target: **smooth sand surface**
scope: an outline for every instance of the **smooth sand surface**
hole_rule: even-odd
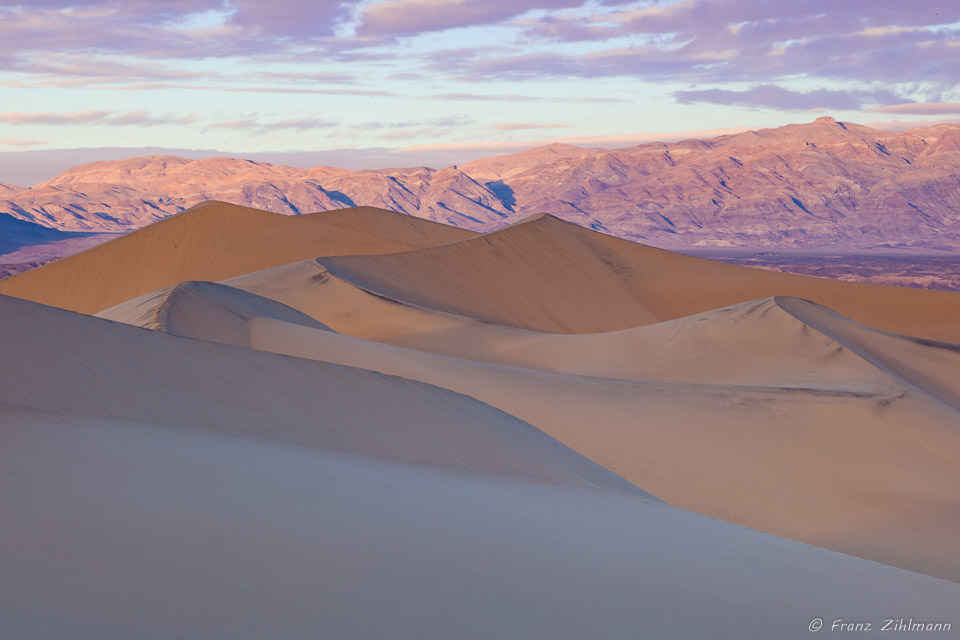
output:
[[[854,283],[758,270],[700,259],[653,248],[598,233],[543,214],[492,233],[459,242],[401,254],[382,256],[347,256],[322,259],[320,263],[336,275],[374,293],[422,307],[542,332],[587,333],[611,331],[674,319],[746,301],[780,295],[813,300],[855,320],[882,329],[931,339],[960,342],[960,293],[921,290]]]
[[[0,282],[0,294],[12,295],[83,313],[94,313],[155,290],[189,280],[216,281],[254,271],[322,255],[371,254],[405,251],[474,237],[475,233],[368,206],[299,216],[287,216],[220,202],[205,203],[132,233],[67,258],[18,275]]]
[[[960,585],[830,552],[730,525],[612,490],[523,481],[490,473],[457,472],[173,427],[4,407],[0,415],[0,528],[0,637],[70,640],[202,638],[206,640],[348,638],[378,639],[521,638],[662,638],[684,640],[808,638],[812,618],[875,621],[902,614],[930,622],[955,618]]]
[[[0,339],[5,376],[0,391],[0,402],[68,413],[174,425],[211,432],[464,470],[487,470],[557,481],[601,485],[642,494],[637,488],[514,417],[474,399],[430,385],[363,370],[172,336],[0,295],[0,315],[5,323]]]
[[[248,320],[254,317],[270,317],[320,329],[330,329],[307,315],[281,303],[220,284],[200,281],[188,281],[144,295],[101,312],[96,316],[166,333],[250,348]]]
[[[958,386],[950,372],[960,369],[960,353],[948,346],[936,346],[863,327],[812,303],[788,297],[757,301],[648,327],[596,335],[547,335],[498,352],[512,358],[511,366],[434,354],[347,336],[297,323],[279,313],[248,317],[244,346],[365,368],[427,382],[468,394],[523,419],[672,504],[798,540],[959,581],[960,565],[955,540],[960,538],[960,503],[954,490],[960,484],[958,415],[941,403],[946,387]],[[929,381],[907,380],[901,372],[930,360],[943,363]],[[217,297],[227,312],[248,293]],[[184,317],[199,303],[192,297],[177,301]],[[868,351],[862,345],[875,336],[887,340]],[[606,359],[622,376],[616,381],[602,365]],[[562,368],[595,370],[574,375],[555,373]],[[888,367],[877,367],[877,358],[887,358]],[[190,335],[191,326],[183,324],[180,335]]]

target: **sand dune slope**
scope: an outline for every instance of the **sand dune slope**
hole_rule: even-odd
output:
[[[778,299],[777,303],[791,314],[849,349],[854,351],[879,368],[955,409],[960,409],[960,345],[913,338],[881,331],[846,321],[842,316],[824,307],[793,299]]]
[[[640,490],[520,421],[474,399],[428,385],[361,370],[166,335],[0,295],[0,315],[3,319],[0,347],[4,356],[0,402],[68,413],[183,426],[197,430],[437,466],[539,477],[545,480],[604,485],[635,493]]]
[[[250,347],[248,320],[254,317],[270,317],[320,329],[330,329],[307,315],[278,302],[216,283],[197,281],[185,282],[144,295],[96,314],[100,317],[174,335],[245,347]]]
[[[366,207],[297,216],[287,216],[219,202],[208,202],[135,232],[81,253],[0,282],[0,294],[11,295],[85,313],[94,313],[141,295],[188,280],[218,280],[291,262],[323,255],[368,254],[403,251],[464,239],[476,235],[471,232],[388,211]]]
[[[518,420],[481,402],[434,386],[364,370],[179,337],[0,296],[0,348],[4,354],[0,409],[0,637],[73,639],[202,637],[217,640],[273,637],[456,638],[486,637],[635,638],[639,632],[678,639],[806,638],[811,618],[872,620],[881,625],[893,601],[919,621],[948,621],[960,593],[959,585],[777,538],[670,507]],[[297,316],[254,298],[245,301],[221,287],[190,284],[171,297],[192,310],[262,311],[246,319],[254,347],[261,338],[284,339],[291,328],[304,348],[317,335],[437,359],[444,357],[361,340],[276,318]]]
[[[433,353],[515,367],[608,378],[798,387],[841,384],[852,390],[857,384],[890,385],[890,378],[858,356],[843,351],[838,343],[818,332],[803,332],[803,323],[769,298],[656,324],[617,331],[588,334],[562,334],[538,332],[476,320],[393,301],[366,291],[333,275],[316,261],[304,261],[224,281],[229,285],[276,300],[300,310],[343,334]]]
[[[877,629],[893,606],[922,621],[953,620],[959,585],[783,540],[613,491],[511,480],[497,475],[443,472],[430,468],[153,425],[52,413],[4,410],[0,415],[0,538],[5,542],[0,561],[0,636],[89,640],[104,638],[240,640],[266,638],[388,638],[415,639],[484,638],[633,639],[639,636],[681,640],[808,638],[811,619],[873,620]]]
[[[461,360],[362,340],[266,318],[250,320],[252,347],[353,365],[420,380],[469,394],[531,423],[609,469],[675,505],[793,539],[960,582],[960,502],[954,489],[960,485],[960,417],[925,393],[905,386],[871,366],[841,366],[851,377],[845,380],[831,369],[830,355],[822,355],[825,372],[819,381],[803,370],[804,387],[618,380],[544,372]],[[788,383],[793,365],[787,359],[778,376]],[[673,377],[698,377],[697,373],[678,372]],[[695,364],[694,353],[682,359]]]
[[[704,260],[640,245],[586,229],[542,214],[493,233],[447,245],[387,256],[347,256],[321,259],[320,263],[334,274],[376,294],[426,308],[537,331],[567,333],[586,333],[612,331],[678,318],[750,300],[779,295],[804,298],[825,305],[857,321],[890,331],[927,338],[960,342],[960,294],[860,284],[764,271]]]
[[[663,324],[607,334],[532,337],[500,352],[529,364],[577,368],[580,357],[593,351],[598,360],[578,366],[599,369],[605,355],[633,353],[612,363],[644,378],[635,381],[565,374],[478,362],[358,339],[264,315],[248,319],[250,347],[360,367],[420,380],[468,394],[520,417],[672,504],[774,533],[902,567],[960,580],[956,541],[960,536],[960,503],[953,488],[960,485],[960,471],[954,462],[960,455],[960,418],[925,389],[904,383],[901,376],[878,367],[855,346],[850,349],[823,332],[879,333],[834,314],[811,325],[796,316],[826,311],[811,302],[781,298],[758,301]],[[889,336],[910,346],[913,340]]]

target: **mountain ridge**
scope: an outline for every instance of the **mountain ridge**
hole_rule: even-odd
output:
[[[0,214],[64,231],[124,232],[136,229],[206,200],[218,200],[292,215],[358,206],[374,206],[476,231],[493,230],[526,215],[544,212],[613,235],[666,248],[827,248],[832,250],[913,249],[951,250],[960,244],[960,125],[941,125],[898,131],[879,130],[825,116],[808,123],[670,143],[648,143],[622,149],[583,148],[561,143],[438,169],[420,167],[354,171],[323,166],[305,169],[235,158],[192,160],[175,156],[152,156],[79,165],[31,188],[0,188]]]

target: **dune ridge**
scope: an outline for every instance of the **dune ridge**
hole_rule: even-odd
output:
[[[217,280],[321,255],[404,251],[453,241],[476,235],[471,232],[383,210],[365,207],[299,216],[289,216],[218,202],[206,202],[148,227],[64,259],[0,281],[0,292],[83,313],[95,313],[135,297],[188,280]]]
[[[252,317],[265,316],[324,330],[331,330],[316,320],[281,303],[215,283],[199,281],[187,281],[137,298],[99,313],[96,316],[174,335],[251,348],[248,323]]]
[[[853,283],[765,271],[706,260],[641,245],[582,228],[549,215],[542,215],[485,235],[455,243],[398,254],[381,256],[359,255],[322,258],[319,263],[339,277],[376,294],[426,308],[541,332],[588,333],[612,331],[678,318],[755,299],[776,296],[796,297],[815,301],[853,319],[881,329],[936,340],[960,342],[960,294]]]

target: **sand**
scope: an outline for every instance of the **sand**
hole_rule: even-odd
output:
[[[958,327],[958,295],[857,285],[755,271],[652,250],[540,216],[483,238],[375,210],[351,210],[291,218],[214,204],[168,220],[13,282],[22,296],[80,309],[84,314],[0,294],[0,629],[0,637],[115,638],[381,638],[808,638],[811,619],[871,622],[875,632],[890,617],[952,623],[960,593],[960,401]]]
[[[220,284],[200,281],[187,281],[144,295],[101,312],[97,316],[165,333],[250,348],[248,321],[255,317],[269,317],[314,328],[330,330],[326,326],[307,315],[276,301]]]
[[[947,620],[960,596],[959,585],[770,536],[667,506],[516,419],[474,400],[424,384],[355,369],[154,332],[3,297],[0,312],[11,321],[1,335],[7,373],[30,360],[32,375],[6,376],[0,400],[0,540],[0,633],[5,637],[112,638],[233,638],[300,637],[429,638],[469,637],[634,638],[640,633],[666,638],[803,638],[813,617],[883,621],[894,603],[918,620]],[[260,316],[264,320],[335,337],[333,332]]]
[[[678,318],[746,301],[779,295],[797,297],[817,302],[853,319],[884,330],[933,339],[960,342],[960,294],[880,286],[771,272],[716,262],[647,247],[582,228],[547,215],[539,215],[493,233],[460,242],[397,255],[326,257],[319,262],[334,274],[372,292],[422,307],[542,332],[575,333],[607,332]]]
[[[287,216],[220,202],[208,202],[115,240],[0,282],[0,294],[12,295],[83,313],[94,313],[141,295],[188,280],[218,280],[322,255],[369,254],[404,251],[473,237],[474,233],[371,207],[362,207],[298,216]]]
[[[384,638],[673,638],[685,640],[807,638],[812,618],[882,621],[903,611],[921,621],[954,618],[960,586],[761,534],[614,491],[523,481],[498,475],[464,473],[142,423],[38,413],[5,417],[0,450],[0,537],[6,543],[0,561],[0,636],[14,638],[113,639]]]
[[[606,334],[542,334],[488,353],[486,363],[374,342],[308,326],[274,313],[248,317],[244,346],[369,369],[429,383],[467,394],[515,415],[672,504],[768,532],[885,563],[960,581],[960,565],[954,540],[960,539],[960,504],[953,489],[960,484],[957,405],[944,404],[958,386],[951,372],[960,367],[960,352],[949,346],[929,344],[863,327],[814,304],[797,299],[779,298],[746,303],[677,321]],[[225,310],[243,305],[243,291],[216,297]],[[928,381],[909,377],[911,368],[933,361]],[[194,299],[180,299],[175,306],[185,318],[199,303]],[[178,331],[189,336],[192,328],[185,322]]]

